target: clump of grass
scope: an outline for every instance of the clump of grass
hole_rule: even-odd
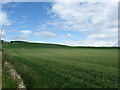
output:
[[[17,88],[18,84],[19,81],[14,79],[13,78],[10,74],[10,72],[9,74],[10,68],[6,67],[3,67],[2,70],[3,75],[2,76],[2,86],[3,90],[5,88]]]
[[[22,80],[20,76],[18,74],[14,69],[14,66],[9,63],[8,60],[8,59],[12,59],[10,56],[3,52],[2,59],[2,84],[3,82],[2,87],[3,89],[8,88],[16,88],[17,89],[20,82],[22,82]],[[24,83],[23,82],[23,84],[24,84]]]

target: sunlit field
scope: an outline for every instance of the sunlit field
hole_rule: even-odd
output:
[[[118,52],[117,48],[96,48],[88,47],[90,48],[84,47],[71,47],[59,45],[45,44],[25,43],[11,43],[9,44],[3,44],[3,51],[4,49],[3,56],[3,61],[6,62],[4,61],[10,62],[13,66],[18,72],[22,78],[27,88],[117,88],[118,82]],[[7,79],[3,78],[3,88],[10,87],[11,87],[10,82],[6,82]],[[16,87],[16,84],[12,84],[12,87]]]

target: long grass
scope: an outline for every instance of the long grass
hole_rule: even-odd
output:
[[[23,79],[26,85],[26,87],[31,88],[117,88],[118,84],[118,49],[116,48],[73,48],[65,46],[57,45],[44,44],[26,43],[13,43],[11,44],[5,44],[4,43],[3,48],[6,53],[10,55],[10,56],[7,60],[13,64]]]

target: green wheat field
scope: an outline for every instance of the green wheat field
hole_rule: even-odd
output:
[[[52,44],[32,43],[23,42],[19,43],[18,42],[14,42],[14,43],[7,44],[3,44],[3,51],[2,64],[6,61],[11,63],[13,67],[18,73],[22,78],[27,88],[117,88],[118,86],[118,48],[108,48],[102,47],[104,48],[96,47],[72,47],[61,45]],[[8,72],[7,73],[8,68],[5,68],[3,64],[3,83],[2,87],[5,88],[16,88],[17,86],[17,81],[16,81],[10,76]]]

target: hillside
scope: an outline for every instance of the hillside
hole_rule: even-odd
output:
[[[94,48],[94,49],[90,47],[88,48],[76,47],[72,47],[61,45],[52,44],[36,43],[18,42],[14,42],[16,43],[3,44],[3,65],[5,62],[9,62],[15,70],[16,70],[23,80],[27,88],[117,88],[118,84],[118,49],[116,48],[101,48],[103,49],[98,48]],[[3,66],[4,71],[3,84],[3,88],[10,87],[17,87],[17,85],[14,80],[14,79],[9,78],[5,78],[6,75],[8,75],[6,71]]]
[[[27,42],[23,42],[15,41],[17,42],[13,42],[8,44],[3,44],[3,49],[4,47],[7,48],[60,48],[67,47],[68,48],[70,46],[60,45],[56,44],[52,44],[38,43],[33,43]]]
[[[94,49],[92,48],[103,49],[101,48],[105,49],[107,49],[111,48],[109,49],[114,48],[115,49],[119,47],[100,47],[86,46],[70,46],[57,44],[45,43],[35,43],[20,41],[11,41],[10,43],[6,43],[2,44],[3,48],[5,47],[6,48],[30,48],[28,49],[33,48],[88,48],[92,49],[90,48]]]

